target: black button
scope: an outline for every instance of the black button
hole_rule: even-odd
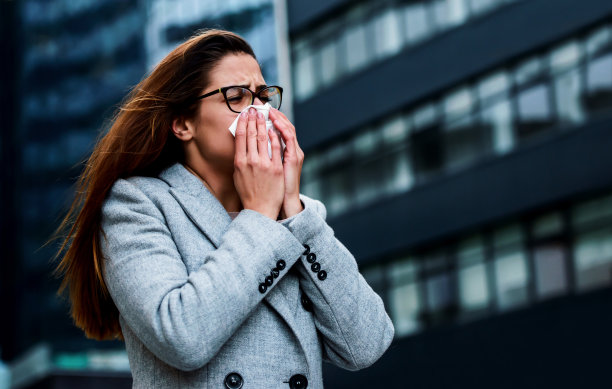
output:
[[[316,255],[313,253],[309,253],[307,256],[307,262],[312,263],[316,261]]]
[[[306,244],[302,245],[304,246],[305,250],[303,253],[303,255],[308,255],[310,252],[310,246]]]
[[[319,271],[321,266],[320,265],[318,262],[314,262],[316,263],[312,263],[311,268],[311,269],[313,272],[317,272]]]
[[[259,286],[259,290],[261,294],[265,293],[267,289],[267,285],[264,283],[260,283]]]
[[[267,286],[271,286],[273,283],[273,277],[271,276],[267,276],[265,279],[265,283]]]
[[[277,261],[276,267],[277,269],[282,271],[285,268],[286,264],[284,260],[281,259]]]
[[[279,275],[279,270],[277,268],[273,268],[271,271],[271,275],[275,278],[277,278]]]
[[[301,302],[304,309],[305,310],[309,312],[312,312],[312,303],[310,299],[303,293],[302,292],[301,298]]]
[[[243,384],[243,379],[240,374],[233,372],[232,372],[225,377],[225,387],[229,389],[238,389],[242,388]]]
[[[289,385],[291,389],[303,389],[307,388],[308,384],[307,378],[303,375],[299,374],[296,374],[291,377],[289,381]]]
[[[326,271],[324,270],[320,270],[317,275],[319,280],[323,281],[324,280],[326,279],[327,275]]]

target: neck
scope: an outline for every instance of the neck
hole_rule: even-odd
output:
[[[234,184],[233,178],[233,174],[219,174],[216,170],[205,164],[193,166],[187,162],[184,165],[186,169],[199,178],[211,193],[216,197],[226,210],[228,212],[239,212],[242,208],[242,204],[239,196]]]

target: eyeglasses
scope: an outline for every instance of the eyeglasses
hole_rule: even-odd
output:
[[[264,103],[269,103],[272,108],[279,109],[281,105],[283,88],[279,86],[269,86],[260,90],[259,92],[254,92],[247,88],[239,86],[226,86],[228,87],[223,87],[198,97],[198,100],[211,96],[218,93],[222,93],[229,109],[236,113],[240,113],[248,106],[253,104],[255,97],[256,97]]]

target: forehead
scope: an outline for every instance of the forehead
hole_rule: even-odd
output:
[[[223,57],[215,66],[212,70],[209,77],[211,87],[219,87],[231,85],[248,84],[252,86],[256,85],[265,84],[260,67],[256,60],[251,56],[247,54],[230,54]]]

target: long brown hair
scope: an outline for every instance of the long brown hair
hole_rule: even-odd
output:
[[[227,31],[211,29],[203,30],[177,47],[160,62],[149,75],[133,88],[123,101],[112,118],[108,132],[99,139],[76,184],[76,194],[71,206],[55,234],[63,242],[55,258],[62,258],[55,271],[63,278],[58,293],[62,294],[67,288],[71,305],[71,314],[76,325],[84,331],[87,337],[102,340],[122,337],[118,319],[119,313],[109,294],[103,278],[103,260],[99,239],[101,228],[101,208],[110,189],[117,179],[137,175],[155,175],[169,165],[183,159],[181,142],[171,133],[172,120],[178,116],[191,117],[197,112],[196,97],[208,86],[210,71],[227,54],[244,53],[256,58],[251,47],[242,37]]]

